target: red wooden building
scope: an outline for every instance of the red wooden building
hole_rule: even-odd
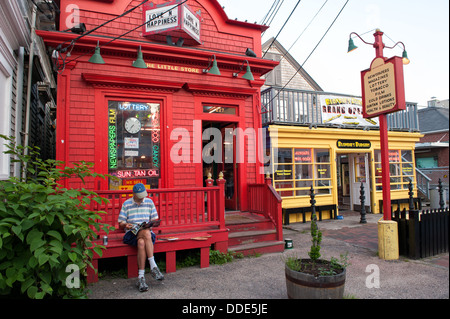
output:
[[[260,161],[248,161],[249,152],[254,152],[257,144],[253,138],[245,137],[237,150],[236,138],[230,139],[235,151],[230,155],[225,133],[250,130],[257,133],[261,126],[260,89],[264,82],[261,76],[271,71],[278,63],[261,58],[261,33],[267,27],[229,19],[217,0],[142,1],[138,0],[85,0],[79,1],[61,0],[59,31],[36,31],[48,47],[54,50],[53,56],[59,72],[57,95],[57,159],[69,163],[79,161],[94,162],[94,172],[118,176],[120,181],[102,180],[88,181],[88,188],[111,194],[128,190],[137,182],[143,182],[159,200],[162,228],[172,226],[172,230],[193,230],[193,220],[184,216],[184,222],[177,221],[180,209],[185,211],[189,201],[203,214],[204,210],[204,191],[206,172],[210,171],[215,181],[223,171],[225,180],[225,205],[227,209],[237,211],[263,211],[252,206],[252,201],[256,204],[265,184]],[[221,133],[222,139],[214,139],[207,134],[209,128],[217,128]],[[80,187],[77,181],[67,180],[67,187]],[[216,159],[211,163],[204,162],[206,152]],[[171,195],[172,206],[168,208],[169,197],[162,198],[164,192]],[[223,220],[223,210],[218,212],[217,221]],[[277,239],[282,238],[281,224],[279,229]],[[87,31],[77,28],[83,24]],[[200,198],[192,193],[201,192]]]

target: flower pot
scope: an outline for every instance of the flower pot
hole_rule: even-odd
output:
[[[346,272],[345,268],[339,273],[335,275],[320,276],[316,276],[312,274],[291,270],[287,265],[285,267],[287,294],[289,299],[342,299],[344,294],[345,281],[346,277]],[[325,265],[328,261],[318,260],[317,263],[321,263]]]

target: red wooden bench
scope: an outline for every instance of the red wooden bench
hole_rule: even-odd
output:
[[[154,253],[166,253],[166,273],[176,272],[176,252],[180,250],[195,249],[200,249],[200,268],[209,267],[209,251],[212,244],[215,249],[226,253],[228,246],[228,232],[225,226],[224,215],[225,208],[224,199],[224,179],[217,181],[218,186],[210,186],[206,188],[162,189],[148,190],[149,196],[155,204],[162,224],[153,230],[157,236]],[[88,282],[97,282],[98,259],[127,256],[128,277],[133,278],[138,276],[137,261],[137,248],[122,243],[124,231],[118,229],[118,215],[124,201],[132,196],[132,191],[96,191],[99,195],[110,200],[107,204],[98,204],[92,200],[91,205],[92,210],[104,211],[108,213],[102,216],[101,222],[116,227],[108,236],[108,244],[101,257],[94,252],[92,263],[95,269],[88,267]],[[98,233],[99,239],[93,243],[103,245],[103,231]],[[207,207],[205,210],[205,193],[207,198]]]
[[[159,236],[158,234],[156,240],[154,247],[154,253],[160,253],[165,252],[166,258],[166,273],[171,273],[176,272],[176,252],[180,250],[193,249],[200,248],[200,267],[205,268],[209,267],[209,254],[210,248],[213,243],[212,240],[213,236],[207,232],[194,232],[190,233],[166,234]],[[108,236],[108,243],[101,257],[94,252],[92,263],[95,269],[88,267],[87,274],[87,279],[88,283],[98,282],[98,260],[104,258],[122,257],[127,256],[127,270],[128,278],[133,278],[138,276],[137,256],[137,248],[123,243],[122,239],[125,232],[117,231]],[[94,243],[102,245],[102,238]]]

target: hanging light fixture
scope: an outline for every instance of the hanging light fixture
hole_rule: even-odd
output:
[[[357,49],[359,47],[355,46],[354,42],[352,38],[350,38],[349,41],[348,49],[348,53],[349,53]]]
[[[105,63],[100,53],[100,51],[99,40],[95,49],[95,53],[94,54],[89,60],[90,63],[101,64],[105,64]]]
[[[408,65],[410,62],[410,61],[408,57],[407,52],[405,49],[403,52],[402,58],[403,56],[403,63],[404,65]]]
[[[136,61],[134,61],[132,66],[136,68],[140,68],[145,69],[147,68],[147,66],[143,58],[143,54],[141,48],[141,46],[139,46],[139,49],[137,53],[137,57]]]
[[[212,66],[211,65],[211,57],[209,63],[209,64],[207,69],[203,69],[203,73],[206,73],[216,75],[221,75],[220,70],[219,70],[217,62],[216,57],[217,56],[213,55]]]
[[[233,73],[233,77],[238,77],[239,74],[242,70],[243,72],[243,67],[246,62],[247,66],[246,73],[241,77],[244,79],[246,79],[250,81],[254,81],[254,77],[251,71],[251,69],[248,61],[247,60],[243,62],[238,73]]]

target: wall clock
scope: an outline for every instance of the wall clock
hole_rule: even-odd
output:
[[[140,120],[134,117],[131,117],[127,119],[125,123],[125,128],[127,132],[131,134],[135,134],[138,133],[141,129],[141,125]]]

